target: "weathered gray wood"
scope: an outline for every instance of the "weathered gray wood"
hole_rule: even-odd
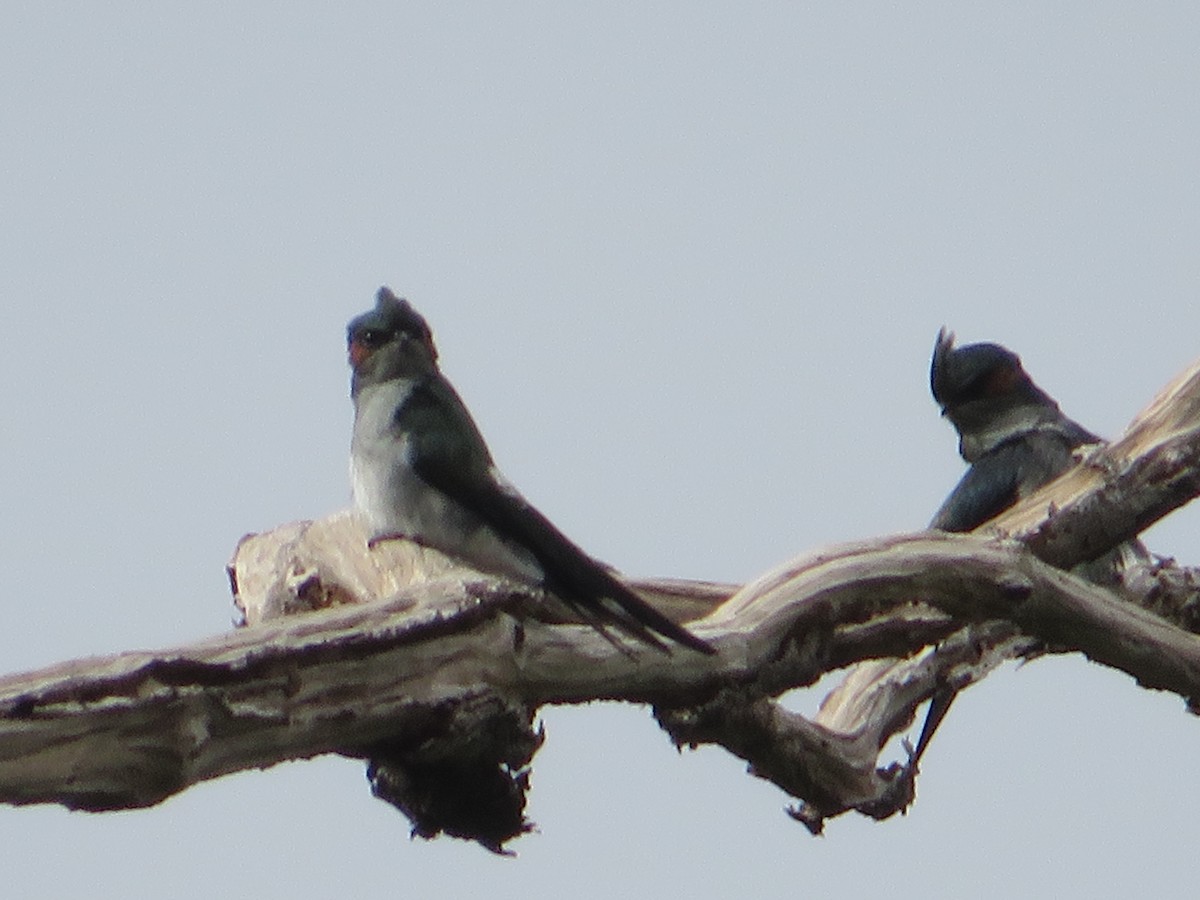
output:
[[[187,647],[78,661],[0,680],[0,801],[104,809],[145,806],[208,777],[327,752],[383,758],[400,768],[446,762],[469,743],[470,723],[508,717],[515,724],[513,759],[526,761],[536,747],[528,712],[543,704],[619,699],[656,704],[665,727],[681,742],[714,741],[749,760],[754,770],[810,804],[797,815],[816,831],[825,816],[851,809],[883,817],[911,800],[911,767],[878,765],[879,747],[908,723],[937,680],[956,666],[980,666],[950,639],[934,653],[926,649],[969,621],[995,623],[995,659],[1048,643],[1128,672],[1146,686],[1200,698],[1200,638],[1036,557],[1065,566],[1105,551],[1200,492],[1200,369],[1194,367],[1119,441],[999,521],[1011,538],[923,533],[888,537],[805,555],[743,587],[663,580],[633,583],[654,604],[718,647],[715,658],[678,649],[669,656],[633,644],[623,653],[526,588],[464,570],[442,555],[394,541],[368,551],[364,536],[347,513],[243,539],[229,570],[250,627]],[[902,666],[872,663],[835,695],[814,722],[781,711],[771,698],[850,663],[886,658],[907,660]],[[507,837],[479,836],[494,849]]]

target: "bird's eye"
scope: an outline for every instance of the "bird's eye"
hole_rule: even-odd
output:
[[[357,336],[356,341],[367,346],[376,346],[383,343],[383,333],[375,329],[363,329]]]

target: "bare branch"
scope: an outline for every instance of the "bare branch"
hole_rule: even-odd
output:
[[[1154,523],[1200,494],[1200,361],[1195,363],[1160,393],[1145,410],[1136,417],[1121,438],[1086,455],[1084,462],[984,527],[1021,539],[1043,560],[1064,568],[1097,558],[1123,542],[1130,540]]]
[[[1019,537],[1042,559],[1066,567],[1097,558],[1197,494],[1197,429],[1200,425],[1200,364],[1195,364],[1162,392],[1127,430],[1127,434],[1111,446],[1090,449],[1083,464],[1044,488],[1040,493],[981,528],[981,532]],[[914,706],[893,689],[898,685],[912,687],[923,680],[959,689],[979,680],[1003,661],[1032,653],[1040,644],[1005,627],[985,629],[975,626],[913,660],[861,664],[827,699],[818,722],[829,708],[845,710],[870,721],[907,723]],[[1122,598],[1152,611],[1191,631],[1200,631],[1200,573],[1164,560],[1135,559],[1136,554],[1123,553]],[[811,803],[796,816],[815,831],[820,829],[825,813]],[[975,660],[962,659],[962,646],[975,646]],[[901,791],[891,790],[890,799],[903,800]],[[890,705],[880,710],[880,697],[890,698]],[[887,811],[885,803],[874,807],[876,813]]]
[[[0,802],[55,802],[87,810],[144,806],[208,777],[327,752],[370,757],[376,792],[405,809],[422,835],[444,831],[478,839],[494,850],[523,829],[523,772],[540,740],[532,719],[540,704],[615,699],[654,703],[664,724],[679,742],[716,741],[751,762],[753,771],[807,802],[796,815],[816,831],[824,817],[850,809],[884,817],[912,799],[912,765],[878,766],[878,753],[940,681],[976,677],[1011,654],[1076,649],[1153,687],[1200,698],[1200,638],[1048,563],[1066,566],[1103,553],[1200,492],[1200,370],[1194,368],[1117,442],[1003,518],[1009,538],[918,533],[826,549],[789,563],[744,587],[664,580],[634,583],[647,599],[718,647],[715,658],[680,650],[668,655],[638,647],[623,654],[530,589],[464,570],[436,552],[393,541],[370,550],[352,517],[344,514],[243,539],[229,571],[250,629],[173,650],[78,661],[0,681]],[[841,667],[866,660],[904,660],[900,666],[872,662],[831,697],[814,722],[781,710],[772,698]],[[1145,596],[1166,609],[1195,610],[1194,580],[1166,578],[1155,569]],[[446,786],[465,779],[496,801],[488,818]],[[977,622],[971,639],[948,638],[966,622]],[[1162,602],[1191,590],[1192,600]]]
[[[62,666],[0,681],[0,797],[6,802],[56,802],[96,809],[149,804],[193,782],[235,770],[381,741],[417,727],[431,709],[490,693],[532,704],[620,697],[680,708],[726,685],[754,685],[771,692],[814,682],[848,633],[852,644],[862,643],[852,624],[907,606],[913,593],[957,616],[1007,617],[1029,631],[1132,673],[1141,683],[1192,696],[1200,686],[1200,640],[1090,584],[1033,559],[1012,542],[925,533],[873,541],[819,554],[743,592],[695,628],[721,650],[715,658],[685,652],[621,654],[584,626],[523,624],[505,611],[528,598],[502,583],[431,581],[396,602],[331,610],[244,630],[207,643],[154,654],[136,653]],[[920,617],[911,637],[904,628],[890,632],[890,656],[907,656],[929,641],[931,619]]]

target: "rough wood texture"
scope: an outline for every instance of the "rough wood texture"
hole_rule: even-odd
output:
[[[916,766],[912,759],[880,765],[880,747],[909,725],[918,706],[946,679],[961,687],[1012,655],[1075,650],[1195,704],[1200,696],[1200,638],[1106,589],[1057,569],[1096,557],[1200,493],[1200,367],[1193,367],[1116,442],[999,520],[988,535],[919,534],[892,536],[805,555],[743,587],[663,580],[633,583],[650,601],[718,647],[715,658],[676,649],[670,656],[637,646],[622,654],[585,626],[572,624],[528,588],[466,571],[436,552],[394,542],[369,551],[352,517],[345,513],[244,538],[229,568],[249,628],[186,647],[78,661],[0,680],[0,802],[51,802],[93,810],[146,806],[207,777],[331,751],[370,759],[373,790],[412,817],[416,833],[468,836],[495,850],[528,827],[523,816],[526,769],[541,739],[533,724],[539,705],[614,698],[655,704],[662,725],[681,743],[718,742],[803,803],[792,814],[816,832],[826,817],[850,810],[884,818],[911,802]],[[1186,625],[1196,620],[1195,577],[1161,562],[1144,570],[1132,597]],[[812,721],[782,710],[773,698],[837,668],[861,662]]]

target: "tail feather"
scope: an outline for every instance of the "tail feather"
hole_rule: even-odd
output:
[[[658,611],[594,560],[587,558],[588,565],[575,565],[571,580],[564,578],[562,572],[550,571],[547,586],[580,612],[587,611],[594,618],[603,620],[625,631],[642,642],[668,653],[670,649],[659,637],[665,638],[677,644],[707,655],[716,654],[716,648]]]
[[[957,694],[955,689],[946,684],[936,689],[931,698],[930,704],[913,756],[914,762],[919,762],[928,745],[940,724],[949,710]]]

